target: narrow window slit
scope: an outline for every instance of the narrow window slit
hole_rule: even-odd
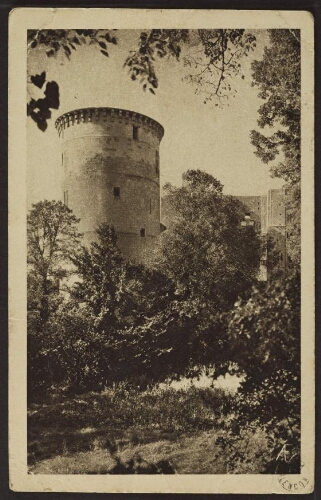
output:
[[[133,126],[133,138],[134,140],[138,140],[138,128],[137,126]]]

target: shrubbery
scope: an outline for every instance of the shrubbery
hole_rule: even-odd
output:
[[[235,419],[234,440],[239,435],[240,429],[251,426],[255,429],[259,425],[267,432],[272,453],[270,462],[266,466],[268,471],[272,473],[279,471],[283,472],[298,473],[300,466],[300,315],[300,277],[297,273],[271,284],[262,290],[254,289],[249,299],[245,301],[239,300],[227,317],[227,333],[229,349],[229,358],[233,363],[230,368],[231,373],[245,375],[234,401]]]
[[[51,260],[50,248],[37,282],[37,259],[28,258],[32,265],[28,283],[28,402],[42,399],[50,392],[58,389],[71,395],[108,390],[118,383],[141,392],[164,380],[198,376],[205,370],[214,378],[228,373],[244,377],[229,412],[234,415],[234,422],[229,418],[222,444],[232,446],[243,434],[260,428],[269,436],[271,448],[271,462],[265,465],[272,470],[276,468],[275,460],[284,449],[284,468],[288,466],[285,450],[291,449],[291,471],[299,467],[300,395],[300,278],[297,273],[266,285],[258,283],[253,279],[258,248],[256,240],[249,248],[248,256],[245,247],[235,256],[241,214],[232,200],[221,201],[221,186],[215,179],[210,182],[202,172],[187,174],[184,188],[173,197],[185,218],[193,187],[196,191],[198,218],[191,225],[203,218],[207,220],[206,229],[216,240],[216,247],[208,246],[206,256],[198,243],[192,244],[185,256],[189,268],[195,264],[189,276],[174,245],[167,247],[161,244],[156,267],[152,269],[125,261],[118,248],[115,230],[105,224],[97,229],[97,241],[88,248],[80,247],[73,253],[57,227],[56,243],[52,246],[54,256],[61,252],[70,265],[65,273],[57,259]],[[67,276],[73,269],[78,279],[69,285],[68,293],[61,294],[57,287],[49,286],[47,268],[53,276]],[[237,291],[243,296],[235,302],[232,279],[246,255],[250,262]],[[143,395],[131,410],[124,406],[121,417],[131,414],[133,422],[144,421]],[[184,233],[183,219],[178,215],[174,227],[172,244],[180,236],[187,246],[190,237]],[[64,217],[72,222],[73,245],[79,236],[71,213],[54,204],[52,209],[62,211]],[[202,427],[211,426],[216,413],[214,405],[208,404],[208,417],[201,416]],[[175,415],[184,408],[178,405],[169,427],[179,430],[180,424]],[[167,415],[163,415],[164,400],[158,409],[157,420],[166,426]],[[189,422],[182,415],[185,430],[198,427],[198,417]],[[113,405],[127,405],[121,392],[113,395]],[[216,254],[217,243],[227,258],[223,264]],[[100,419],[114,411],[111,407],[105,407]],[[200,251],[202,255],[202,273],[198,273]],[[226,248],[232,240],[236,245],[232,252]],[[70,232],[64,228],[66,238],[70,237]],[[201,241],[204,236],[202,227],[199,235]],[[44,230],[42,238],[45,243],[47,234]],[[47,202],[45,212],[51,213]],[[223,219],[221,226],[216,218]],[[45,207],[35,207],[37,212]]]

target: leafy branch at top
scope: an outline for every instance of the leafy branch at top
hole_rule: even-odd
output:
[[[143,90],[147,89],[155,95],[155,90],[158,86],[158,80],[155,69],[155,62],[156,58],[163,58],[167,55],[174,56],[178,61],[181,53],[181,45],[188,41],[189,34],[189,30],[181,30],[151,29],[153,30],[140,32],[139,47],[128,56],[123,66],[128,68],[132,80],[139,79],[143,86]]]
[[[158,79],[155,68],[156,58],[174,57],[179,61],[183,45],[189,45],[188,53],[184,58],[184,65],[190,69],[194,68],[198,71],[188,75],[183,79],[195,85],[197,94],[205,94],[204,103],[216,97],[221,102],[223,98],[227,98],[232,89],[229,79],[241,73],[241,65],[239,61],[243,56],[247,56],[249,51],[254,49],[256,45],[256,39],[254,35],[239,29],[235,30],[222,29],[212,30],[154,30],[144,31],[140,36],[138,49],[132,52],[125,62],[124,66],[129,68],[129,72],[133,81],[139,79],[143,86],[143,90],[147,89],[154,94],[158,84]]]
[[[185,66],[191,70],[191,73],[185,77],[185,80],[195,85],[196,89],[196,94],[204,94],[204,103],[216,98],[221,103],[228,98],[230,94],[237,91],[232,89],[231,80],[234,77],[240,75],[244,79],[242,68],[240,61],[243,56],[247,56],[250,51],[255,49],[256,45],[256,39],[254,35],[250,33],[246,33],[244,29],[217,29],[213,30],[198,30],[197,35],[202,46],[200,51],[198,43],[196,50],[192,51],[185,57],[184,62]]]
[[[108,48],[107,44],[117,44],[117,39],[115,35],[115,30],[93,30],[78,29],[74,30],[28,30],[28,49],[32,49],[39,48],[44,49],[47,56],[50,57],[54,56],[61,50],[68,59],[69,59],[73,51],[77,50],[77,46],[86,45],[97,45],[105,56],[108,56]]]
[[[233,92],[231,82],[232,77],[239,75],[244,78],[241,69],[241,58],[248,55],[249,51],[254,49],[256,45],[256,40],[254,35],[239,29],[194,30],[180,29],[153,29],[141,31],[137,48],[133,47],[123,66],[128,69],[132,80],[138,80],[142,85],[144,91],[148,90],[154,94],[159,84],[156,68],[157,60],[172,57],[179,61],[182,54],[183,45],[187,48],[184,58],[184,66],[192,71],[184,79],[196,86],[195,94],[204,94],[204,103],[215,98],[221,104]],[[75,30],[28,30],[28,50],[40,49],[49,57],[56,56],[60,50],[69,60],[73,51],[82,45],[96,45],[104,56],[109,57],[108,44],[117,44],[115,30],[90,30],[79,29]],[[37,124],[40,129],[44,131],[47,127],[47,121],[51,116],[50,108],[59,109],[59,88],[56,82],[48,82],[56,85],[55,96],[50,99],[50,104],[46,97],[37,101],[32,98],[28,105],[28,114]],[[44,72],[39,75],[32,75],[31,81],[35,86],[41,88],[44,82],[43,77]]]
[[[104,56],[109,57],[108,44],[118,44],[113,30],[78,30],[28,30],[27,37],[28,47],[28,51],[35,49],[44,50],[47,57],[55,57],[60,50],[69,60],[72,52],[82,45],[96,45]],[[51,109],[58,109],[60,104],[59,99],[59,87],[56,81],[47,82],[43,98],[36,99],[32,97],[27,105],[27,115],[31,117],[36,123],[39,129],[43,131],[47,130],[47,120],[51,118]],[[41,74],[31,75],[29,83],[41,90],[46,80],[46,73],[44,70]]]

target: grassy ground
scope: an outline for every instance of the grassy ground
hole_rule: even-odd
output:
[[[135,462],[155,464],[161,461],[168,461],[178,474],[201,473],[222,474],[230,472],[239,473],[259,473],[263,466],[263,455],[268,453],[266,437],[262,431],[245,435],[243,440],[238,444],[240,451],[246,451],[246,459],[234,464],[232,470],[229,461],[231,451],[221,444],[220,437],[226,435],[222,424],[230,418],[230,396],[221,389],[160,389],[141,393],[120,388],[116,390],[108,390],[100,394],[90,393],[80,397],[68,398],[61,398],[42,404],[34,404],[30,406],[28,417],[28,457],[30,473],[51,474],[109,474],[118,461],[124,463]]]

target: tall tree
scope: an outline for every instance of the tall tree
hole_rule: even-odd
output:
[[[167,377],[195,376],[201,373],[205,365],[210,371],[225,374],[229,361],[226,346],[226,327],[223,314],[231,308],[239,295],[245,293],[256,280],[259,266],[260,248],[260,240],[253,227],[242,228],[241,223],[244,216],[244,210],[239,201],[234,198],[223,195],[223,187],[220,182],[209,174],[198,170],[189,170],[183,176],[183,186],[179,188],[166,184],[164,202],[167,214],[167,230],[162,234],[155,257],[154,265],[172,284],[169,291],[164,289],[158,295],[163,298],[162,305],[151,314],[146,316],[143,322],[129,326],[122,338],[123,345],[132,349],[131,362],[134,370],[142,375],[147,374],[150,381],[162,380]]]
[[[72,295],[77,301],[86,305],[96,319],[96,329],[101,332],[103,331],[107,332],[116,328],[118,321],[118,304],[120,301],[122,280],[124,275],[124,260],[120,251],[116,244],[117,240],[117,236],[114,227],[107,225],[102,225],[96,230],[97,240],[91,243],[90,248],[84,247],[81,250],[73,260],[77,270],[77,274],[80,279],[75,284],[72,291]]]
[[[47,322],[50,312],[50,298],[55,292],[57,288],[57,281],[67,277],[73,271],[71,259],[76,252],[81,240],[81,235],[76,227],[79,221],[68,207],[61,202],[44,200],[33,205],[28,215],[27,222],[28,268],[28,298],[29,308],[38,311],[40,318],[43,322]]]
[[[205,301],[215,302],[219,309],[233,305],[238,295],[251,286],[256,279],[258,270],[260,253],[260,243],[258,235],[253,227],[242,228],[241,223],[244,216],[244,211],[240,202],[234,198],[223,195],[223,187],[220,182],[210,175],[199,170],[189,170],[183,176],[183,185],[180,189],[167,184],[165,188],[165,202],[170,208],[171,215],[168,229],[163,233],[160,241],[159,264],[163,271],[170,275],[180,292],[187,297],[198,297]]]
[[[301,71],[300,48],[300,30],[280,29],[269,30],[270,38],[270,46],[265,48],[262,60],[252,62],[253,78],[253,84],[259,88],[259,97],[265,101],[258,110],[259,115],[258,124],[265,132],[252,131],[251,136],[252,143],[255,147],[257,156],[265,163],[273,162],[278,156],[281,160],[278,164],[274,164],[271,169],[272,176],[284,179],[287,187],[287,219],[289,237],[288,242],[289,257],[295,265],[299,265],[300,257],[300,215],[301,137],[300,121],[301,113]]]
[[[54,247],[57,254],[55,260],[42,258],[40,273],[43,269],[42,283],[45,288],[47,301],[43,307],[46,313],[46,321],[37,329],[33,318],[30,313],[30,327],[28,331],[29,377],[30,397],[57,384],[73,390],[100,388],[104,386],[112,371],[115,348],[114,337],[119,321],[119,309],[124,262],[120,252],[116,245],[116,235],[114,230],[108,226],[101,226],[97,232],[97,241],[93,242],[89,249],[79,244],[75,226],[77,220],[71,213],[69,209],[61,204],[45,202],[37,211],[33,209],[32,214],[38,220],[45,213],[45,219],[49,221],[44,230],[46,236],[38,243],[39,223],[32,221],[32,248],[36,247],[40,254],[52,255]],[[49,311],[48,288],[48,277],[65,275],[72,269],[75,273],[75,278],[69,285],[66,300],[62,301]],[[38,254],[32,251],[33,260],[38,264]],[[56,235],[58,228],[60,232],[58,245]],[[55,266],[58,260],[59,267]]]

